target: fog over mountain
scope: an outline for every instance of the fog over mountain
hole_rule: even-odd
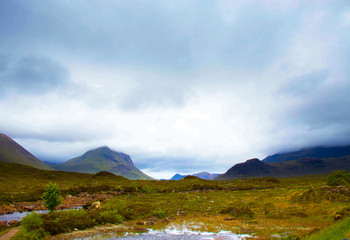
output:
[[[12,138],[41,160],[61,162],[79,155],[87,150],[105,146],[130,154],[137,168],[154,178],[169,178],[178,172],[185,174],[204,171],[224,172],[236,163],[255,157],[262,159],[271,154],[315,146],[350,145],[350,67],[350,4],[348,0],[332,1],[328,0],[314,1],[299,0],[273,1],[165,1],[114,1],[106,0],[76,1],[39,1],[1,0],[0,6],[0,132]]]

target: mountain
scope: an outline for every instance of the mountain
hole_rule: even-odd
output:
[[[208,172],[201,172],[199,173],[193,174],[190,176],[195,176],[199,178],[209,180],[213,179],[221,174],[210,173]]]
[[[182,179],[188,175],[184,175],[176,174],[169,180],[178,180]]]
[[[30,166],[36,168],[46,170],[53,170],[53,169],[38,159],[25,149],[12,139],[4,134],[0,134],[0,161],[2,162],[13,163]]]
[[[148,180],[153,179],[147,175],[134,166],[134,164],[129,155],[121,152],[117,152],[112,150],[107,147],[99,147],[101,148],[94,149],[87,152],[81,156],[72,159],[62,164],[52,165],[56,170],[73,172],[88,173],[96,173],[101,171],[105,171],[131,179],[139,179]]]
[[[262,161],[266,163],[277,162],[287,161],[300,159],[305,158],[317,158],[321,159],[328,158],[337,158],[346,156],[350,156],[350,146],[339,146],[337,147],[319,147],[309,148],[298,151],[284,153],[280,153],[269,156],[262,160]]]
[[[331,173],[334,170],[343,170],[350,171],[350,155],[345,157],[333,158],[318,159],[320,158],[301,158],[301,159],[267,163],[259,160],[260,159],[254,159],[248,160],[244,163],[236,164],[225,173],[214,179],[217,180],[228,180],[237,178],[262,177],[289,177],[306,175],[327,174]]]
[[[176,174],[169,180],[179,180],[185,178],[187,176],[193,176],[203,179],[209,180],[213,179],[221,174],[213,174],[206,172],[201,172],[199,173],[198,173],[190,175],[184,175]]]

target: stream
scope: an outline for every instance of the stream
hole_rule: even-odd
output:
[[[2,221],[6,221],[8,222],[12,220],[16,220],[19,221],[24,217],[25,217],[27,213],[31,213],[29,211],[25,211],[21,213],[20,212],[16,212],[9,214],[0,215],[0,222]],[[40,214],[44,214],[50,212],[47,210],[39,210],[34,212]],[[71,209],[63,209],[61,210],[56,210],[56,211],[73,210]],[[80,209],[83,207],[76,207],[72,209]]]
[[[234,240],[245,239],[253,236],[246,234],[235,234],[229,231],[220,231],[216,233],[212,232],[206,232],[190,230],[185,226],[178,228],[172,225],[163,230],[156,230],[148,229],[149,231],[145,233],[139,234],[133,234],[131,235],[127,233],[125,236],[119,237],[114,234],[100,234],[90,237],[78,238],[74,240],[157,240],[161,239],[168,240],[182,240],[180,239],[187,240]]]

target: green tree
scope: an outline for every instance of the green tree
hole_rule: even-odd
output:
[[[46,187],[46,191],[43,193],[42,198],[44,202],[44,206],[51,212],[60,204],[62,203],[62,199],[60,190],[57,184],[51,182],[50,181]]]

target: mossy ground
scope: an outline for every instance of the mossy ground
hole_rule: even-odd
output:
[[[349,197],[350,191],[348,186],[338,187],[325,186],[327,175],[276,179],[272,178],[242,179],[224,182],[204,180],[195,178],[176,181],[131,181],[119,177],[37,170],[31,168],[14,166],[5,164],[6,171],[0,171],[0,198],[3,204],[19,201],[27,197],[34,201],[40,199],[46,185],[50,181],[57,183],[63,195],[71,194],[76,195],[83,192],[108,193],[114,194],[114,199],[102,201],[102,209],[110,211],[118,206],[118,212],[124,219],[124,224],[135,225],[139,221],[151,222],[150,219],[167,217],[170,223],[164,221],[146,226],[154,228],[164,228],[169,224],[180,227],[184,225],[206,231],[215,232],[221,230],[227,230],[237,233],[249,233],[264,239],[270,239],[274,235],[284,238],[297,239],[313,233],[317,233],[342,220],[334,220],[337,213],[346,213],[345,209],[350,207]],[[345,233],[348,238],[349,233]]]

